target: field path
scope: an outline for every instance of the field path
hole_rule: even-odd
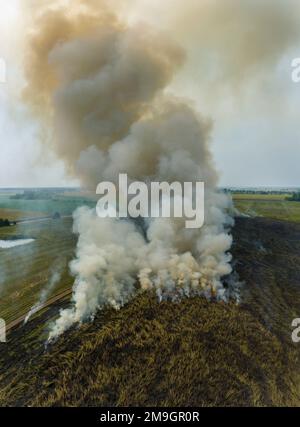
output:
[[[41,217],[23,218],[19,219],[15,221],[18,224],[23,223],[21,224],[26,223],[31,222],[29,223],[36,222],[37,222],[49,220],[56,220],[58,219],[54,219],[53,216],[43,216],[45,217]],[[64,215],[59,218],[60,219],[72,218],[72,215]]]

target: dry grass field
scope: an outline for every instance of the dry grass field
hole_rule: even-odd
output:
[[[50,406],[80,405],[85,406],[117,405],[224,406],[245,405],[249,406],[300,405],[300,346],[291,342],[291,320],[300,314],[300,224],[260,218],[239,218],[235,225],[233,253],[237,271],[244,282],[241,305],[210,302],[202,298],[185,299],[181,303],[159,302],[153,295],[146,293],[139,295],[121,310],[107,309],[98,314],[94,322],[72,329],[48,348],[44,347],[49,324],[57,315],[59,307],[68,305],[68,300],[58,302],[39,313],[25,326],[20,326],[9,332],[8,343],[0,347],[0,405],[27,405]]]

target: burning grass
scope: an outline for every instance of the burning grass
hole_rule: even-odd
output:
[[[300,313],[299,265],[300,225],[260,219],[239,219],[234,230],[235,237],[234,256],[239,274],[246,281],[242,305],[209,302],[202,298],[185,299],[180,303],[163,302],[158,304],[156,297],[148,293],[141,294],[121,310],[106,309],[98,314],[94,322],[67,332],[45,352],[44,343],[47,336],[45,325],[57,315],[58,306],[65,307],[67,303],[59,303],[38,314],[25,326],[19,327],[9,334],[9,343],[0,347],[0,405],[27,405],[50,406],[78,405],[82,406],[121,405],[221,406],[244,405],[299,405],[299,388],[300,380],[299,347],[291,342],[291,320]],[[257,240],[267,249],[263,252],[257,251]]]

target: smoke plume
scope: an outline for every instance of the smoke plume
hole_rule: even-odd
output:
[[[207,70],[205,64],[209,66],[214,62],[215,67],[209,68],[216,79],[223,84],[228,82],[235,86],[250,79],[263,71],[269,75],[272,67],[278,63],[285,52],[293,46],[298,46],[300,31],[299,27],[300,7],[298,0],[228,0],[222,2],[215,0],[189,0],[185,2],[178,0],[165,0],[162,6],[155,2],[157,8],[163,9],[160,14],[162,26],[172,29],[177,28],[174,32],[176,39],[181,41],[190,48],[190,54],[198,53],[199,72],[203,75],[203,67]],[[153,4],[154,11],[158,12]],[[150,6],[151,2],[145,2]]]
[[[84,185],[94,188],[102,180],[116,181],[119,173],[127,173],[130,180],[149,181],[205,181],[205,225],[200,229],[187,229],[183,218],[151,218],[144,226],[144,234],[135,222],[108,218],[99,219],[93,209],[81,208],[74,213],[74,232],[78,234],[76,257],[69,266],[75,279],[71,308],[62,311],[51,331],[49,339],[54,339],[74,324],[93,318],[97,311],[107,305],[119,308],[134,295],[138,288],[155,290],[159,298],[177,299],[183,296],[196,295],[226,299],[227,295],[221,279],[231,272],[229,251],[232,241],[229,231],[232,221],[228,213],[232,205],[227,196],[216,191],[217,176],[209,149],[211,122],[199,115],[191,102],[172,95],[166,91],[173,77],[183,64],[185,56],[184,50],[164,33],[152,29],[146,25],[129,24],[114,15],[103,1],[74,1],[68,6],[58,6],[53,2],[35,17],[29,37],[26,55],[26,67],[27,86],[23,97],[51,130],[44,139],[65,162],[69,172],[80,177]]]
[[[54,267],[53,267],[50,278],[46,286],[42,290],[40,294],[38,302],[32,306],[25,318],[24,320],[24,324],[26,324],[32,316],[33,315],[41,309],[44,305],[54,289],[59,282],[60,281],[64,266],[62,262],[60,260],[57,265],[57,262],[54,269]]]

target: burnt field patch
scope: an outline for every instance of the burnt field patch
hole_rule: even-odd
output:
[[[242,306],[246,308],[262,322],[266,328],[279,336],[281,340],[290,342],[291,323],[293,319],[300,316],[300,224],[263,218],[250,219],[246,218],[237,218],[233,232],[234,242],[232,251],[235,267],[241,278],[245,283],[242,294]]]

